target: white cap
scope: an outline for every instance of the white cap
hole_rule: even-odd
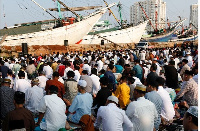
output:
[[[153,58],[153,61],[157,61],[157,58]]]
[[[186,111],[189,113],[197,118],[198,118],[198,106],[190,106],[190,108]]]
[[[118,98],[114,96],[110,96],[106,99],[114,102],[117,104],[118,104]]]
[[[87,86],[87,82],[84,80],[79,80],[78,85],[82,87],[86,87]]]
[[[190,52],[185,53],[188,54],[190,54]]]

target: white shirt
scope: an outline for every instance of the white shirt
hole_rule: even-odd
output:
[[[142,52],[140,54],[140,60],[145,60],[145,54],[146,53]]]
[[[159,64],[158,63],[158,62],[155,63],[157,66],[156,72],[159,77],[160,73],[161,68]]]
[[[19,79],[15,81],[13,89],[16,91],[20,91],[25,93],[28,88],[31,88],[31,84],[25,79]]]
[[[91,73],[91,66],[87,65],[89,64],[84,64],[82,68],[83,70],[87,70],[88,71],[88,75],[92,74]]]
[[[45,119],[47,127],[46,131],[57,131],[61,128],[65,128],[66,121],[67,117],[65,114],[66,108],[66,106],[62,99],[57,96],[57,94],[51,94],[53,95],[48,95],[44,96],[40,102],[38,107],[37,110],[39,112],[45,113]]]
[[[103,70],[103,63],[100,59],[99,61],[97,61],[98,66],[97,71],[98,73],[102,68]]]
[[[32,87],[27,89],[25,93],[25,107],[32,112],[36,113],[36,109],[39,103],[43,97],[43,89],[35,85],[35,86]]]
[[[158,89],[157,93],[160,95],[163,101],[163,106],[161,112],[161,116],[167,120],[167,121],[172,120],[173,120],[173,118],[175,114],[175,113],[172,102],[171,103],[171,99],[169,93],[165,90],[164,90],[162,86],[159,86]]]
[[[39,87],[45,89],[46,85],[46,81],[49,80],[44,76],[40,76],[36,77],[39,79]]]
[[[148,73],[149,75],[150,71],[149,68],[145,67],[143,67],[145,72],[144,73],[144,77],[146,80]]]
[[[188,63],[187,63],[190,68],[191,68],[193,64],[193,60],[192,56],[189,55],[189,57],[188,55],[186,59],[188,60]]]
[[[126,115],[124,111],[116,106],[116,104],[112,103],[111,103],[106,106],[101,106],[98,110],[97,117],[96,121],[94,125],[97,128],[99,128],[102,123],[102,125],[103,131],[123,131],[123,126],[127,127],[126,128],[126,131],[132,131],[133,127],[133,125]]]
[[[92,84],[93,92],[94,94],[98,94],[97,93],[100,89],[100,81],[99,83],[100,78],[97,76],[93,74],[89,77],[92,79],[93,86]]]
[[[43,67],[43,71],[45,72],[45,76],[49,79],[53,78],[52,77],[53,71],[53,69],[48,65]]]
[[[143,97],[141,97],[136,100],[138,101],[134,101],[129,104],[127,108],[126,113],[129,118],[131,121],[133,125],[133,130],[131,131],[153,131],[154,126],[154,122],[157,118],[158,116],[157,111],[155,106],[152,102],[148,100]]]
[[[198,84],[198,73],[197,75],[193,76],[193,80]]]
[[[177,64],[181,61],[177,58],[174,59],[175,63],[175,67],[177,70],[178,66]]]
[[[63,78],[66,79],[67,79],[67,75],[68,71],[73,71],[73,69],[69,67],[68,67],[64,70],[64,74]]]
[[[77,70],[75,70],[74,73],[75,73],[74,80],[76,80],[78,82],[80,78],[80,76],[81,76],[79,71]]]

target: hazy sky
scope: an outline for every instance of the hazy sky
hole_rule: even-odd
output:
[[[36,5],[30,0],[0,0],[0,29],[7,25],[8,27],[13,25],[16,24],[27,22],[31,22],[48,19],[53,19],[52,17]],[[170,21],[176,21],[180,19],[176,16],[180,16],[184,18],[188,18],[184,25],[188,25],[190,10],[190,5],[193,4],[197,4],[198,0],[162,0],[166,2],[167,6],[167,17],[169,17]],[[83,6],[88,6],[101,5],[105,6],[105,5],[102,0],[60,0],[62,1],[67,5],[70,7]],[[131,5],[140,0],[121,0],[120,2],[122,3],[123,7],[122,14],[123,12],[123,18],[128,20],[129,22],[130,20],[129,16],[130,14],[130,7]],[[51,0],[34,0],[37,2],[42,6],[45,8],[52,8],[56,7],[56,3]],[[117,25],[112,16],[108,16],[108,12],[107,15],[103,16],[102,19],[108,19],[113,25]],[[117,11],[117,7],[116,6],[112,8],[112,9],[115,14],[117,14],[116,16],[119,18]],[[108,3],[119,2],[119,0],[107,0]],[[71,13],[67,12],[65,12],[64,16],[71,16]],[[84,14],[88,14],[88,11],[82,11],[84,12],[79,12],[77,13]],[[57,17],[58,17],[58,13],[57,12],[53,12],[51,13]]]

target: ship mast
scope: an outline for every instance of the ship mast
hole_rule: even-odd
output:
[[[57,19],[56,17],[52,15],[49,11],[44,8],[36,2],[34,0],[30,0],[32,1],[41,8],[50,15],[54,18]]]

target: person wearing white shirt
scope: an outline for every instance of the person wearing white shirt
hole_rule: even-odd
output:
[[[75,73],[74,80],[76,80],[78,82],[81,76],[79,71],[80,69],[80,67],[78,66],[73,67],[75,68],[74,73]]]
[[[39,76],[37,78],[39,81],[39,85],[38,86],[44,90],[46,86],[46,81],[48,80],[46,76],[45,75],[44,71],[40,71],[42,72],[39,72]]]
[[[98,66],[97,69],[98,73],[102,68],[103,70],[103,63],[101,59],[103,58],[99,57],[97,62]]]
[[[91,73],[91,66],[89,66],[88,61],[89,60],[84,60],[84,64],[82,68],[83,70],[87,70],[88,71],[88,75],[92,74]]]
[[[44,73],[45,71],[45,76],[49,79],[51,79],[52,78],[53,70],[47,63],[45,63],[43,69]]]
[[[161,68],[157,61],[157,58],[153,58],[153,64],[154,62],[157,66],[156,72],[159,77],[160,73]]]
[[[140,56],[140,60],[145,60],[145,51],[142,50],[139,55]]]
[[[106,106],[101,106],[98,110],[97,117],[94,125],[96,129],[99,129],[102,123],[102,131],[123,131],[123,129],[127,131],[132,131],[133,129],[133,125],[123,110],[117,107],[118,102],[118,98],[114,96],[109,96],[107,99]]]
[[[137,101],[132,101],[128,106],[126,111],[126,115],[128,116],[131,121],[133,125],[133,130],[131,131],[153,131],[155,129],[154,126],[154,122],[156,119],[157,121],[158,115],[155,105],[150,101],[144,98],[145,92],[146,94],[146,87],[143,85],[136,85],[135,89],[134,90],[134,99]]]
[[[93,86],[92,84],[93,88],[92,86],[93,91],[93,95],[96,95],[100,89],[100,80],[99,82],[100,79],[97,75],[97,69],[93,68],[91,71],[91,76],[90,77],[92,80]]]
[[[69,130],[69,126],[67,120],[66,122],[67,117],[65,113],[66,109],[66,106],[63,100],[57,96],[58,91],[58,87],[57,87],[53,85],[48,88],[48,95],[45,95],[40,102],[38,107],[37,108],[38,113],[39,111],[39,115],[38,122],[37,121],[36,126],[39,126],[42,119],[45,115],[45,121],[46,129],[43,130],[52,131],[57,131],[61,128],[66,128],[66,126],[67,126]]]
[[[156,82],[157,82],[159,86],[158,85],[158,89],[157,93],[161,96],[163,102],[163,106],[161,112],[161,117],[162,117],[161,119],[163,120],[163,117],[165,121],[169,121],[173,120],[173,118],[175,115],[175,113],[173,105],[169,94],[163,87],[163,86],[165,82],[165,81],[162,77],[158,77],[156,80]]]
[[[31,84],[25,79],[25,75],[24,71],[19,71],[18,75],[19,77],[19,79],[17,80],[15,80],[13,89],[16,91],[20,91],[25,93],[28,88],[31,88]]]
[[[69,67],[71,66],[70,62],[66,62],[66,67],[64,71],[64,75],[63,78],[66,79],[67,79],[67,72],[69,71],[73,71],[73,69]]]
[[[191,55],[190,56],[190,52],[187,52],[186,54],[186,58],[188,61],[188,66],[191,68],[193,64],[193,59]]]
[[[25,93],[25,107],[29,110],[34,114],[36,115],[37,111],[36,113],[36,109],[39,103],[43,97],[43,89],[39,87],[38,88],[39,83],[39,79],[35,78],[37,79],[33,79],[31,83],[32,85],[32,87],[27,89]]]

